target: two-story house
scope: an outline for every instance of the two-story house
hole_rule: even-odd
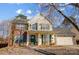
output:
[[[27,33],[28,36],[29,34],[29,37],[27,38],[30,44],[32,43],[38,45],[48,45],[55,42],[54,41],[53,39],[55,38],[52,38],[52,36],[54,33],[52,27],[52,23],[47,19],[40,14],[39,14],[30,20],[29,21],[29,29]]]
[[[12,27],[11,36],[14,43],[21,43],[26,42],[27,47],[29,45],[40,45],[38,46],[43,45],[74,45],[74,44],[73,40],[74,42],[73,38],[74,34],[70,32],[70,31],[65,29],[64,31],[61,27],[61,29],[54,29],[52,25],[52,22],[50,21],[42,15],[40,14],[38,14],[30,20],[26,20],[28,19],[26,17],[21,15],[21,16],[16,18],[16,20],[13,20],[12,23],[17,25],[14,26],[13,24]]]

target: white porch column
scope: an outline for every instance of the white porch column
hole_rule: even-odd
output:
[[[51,43],[54,44],[55,42],[55,35],[53,35],[55,34],[51,35]]]
[[[46,45],[49,45],[50,43],[50,35],[48,34],[49,35],[45,35],[47,36],[46,39]]]
[[[27,32],[27,47],[29,44],[29,39],[30,41],[29,35]]]
[[[42,39],[40,34],[38,34],[38,45],[41,45],[42,43]]]

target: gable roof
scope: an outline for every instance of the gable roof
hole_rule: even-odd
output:
[[[44,17],[47,21],[50,21],[48,22],[52,24],[52,21],[50,20],[42,14],[40,12],[40,15]]]
[[[71,30],[66,28],[55,28],[52,30],[56,33],[55,34],[62,36],[60,35],[71,36],[75,36],[75,33],[71,32]]]
[[[38,20],[40,17],[40,19],[44,18],[46,20],[51,24],[52,24],[52,21],[48,19],[43,15],[39,13],[40,14],[38,14],[31,19],[33,20],[30,20],[32,23],[37,21],[35,20]]]

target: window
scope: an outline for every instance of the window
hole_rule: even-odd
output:
[[[16,29],[22,29],[20,30],[25,29],[25,26],[21,24],[17,24],[16,27]]]
[[[51,27],[47,24],[40,24],[40,29],[43,30],[49,30],[50,28]]]
[[[32,30],[37,30],[38,29],[37,26],[38,28],[37,24],[38,23],[36,23],[32,25]]]

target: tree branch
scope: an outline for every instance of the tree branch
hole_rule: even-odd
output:
[[[79,33],[79,29],[77,25],[69,18],[65,15],[59,10],[56,8],[54,4],[51,4],[51,6],[52,6],[63,16],[74,26],[77,30]]]

